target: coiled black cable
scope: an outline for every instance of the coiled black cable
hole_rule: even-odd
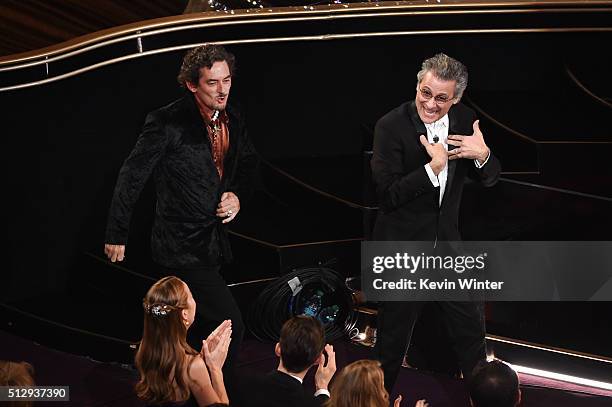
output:
[[[347,319],[352,312],[352,297],[343,277],[336,271],[323,266],[317,267],[308,267],[296,269],[290,273],[279,278],[264,288],[250,308],[248,313],[247,322],[250,332],[258,339],[264,341],[270,340],[274,341],[278,340],[283,323],[295,315],[310,315],[320,320],[324,324],[327,341],[332,341],[343,336]],[[296,294],[290,284],[297,277],[302,288]]]

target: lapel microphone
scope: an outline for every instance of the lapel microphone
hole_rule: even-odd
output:
[[[439,137],[437,135],[433,137],[433,143],[437,143],[439,141]]]

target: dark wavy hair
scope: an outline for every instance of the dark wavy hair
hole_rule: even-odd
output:
[[[197,84],[200,77],[200,70],[205,67],[210,69],[215,62],[220,62],[224,61],[228,64],[231,76],[235,71],[235,57],[222,46],[213,44],[205,44],[189,50],[184,57],[177,79],[180,85],[186,89],[186,82]]]
[[[150,288],[142,302],[145,309],[143,336],[135,358],[135,363],[140,375],[140,379],[135,388],[139,398],[150,404],[157,404],[187,400],[191,394],[189,387],[184,375],[190,367],[186,364],[185,356],[198,354],[186,341],[187,330],[183,321],[181,310],[188,308],[188,295],[185,283],[177,277],[169,276],[161,279]]]

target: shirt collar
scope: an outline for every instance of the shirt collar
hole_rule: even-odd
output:
[[[445,114],[444,116],[435,122],[427,124],[425,124],[426,128],[428,128],[432,130],[437,130],[443,128],[448,128],[449,124],[449,121],[448,114]]]
[[[302,385],[303,383],[303,379],[298,376],[292,374],[287,372],[288,375],[294,378],[300,382]]]
[[[194,94],[193,96],[199,111],[205,122],[210,125],[212,121],[212,116],[215,110],[212,110],[198,99]],[[221,122],[226,123],[228,122],[228,118],[227,114],[225,110],[220,112],[218,118],[221,118]]]

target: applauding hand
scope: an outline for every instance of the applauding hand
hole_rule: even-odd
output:
[[[425,399],[421,399],[416,402],[415,407],[429,407],[429,405]],[[401,393],[394,401],[393,407],[400,407],[401,405],[402,397]]]
[[[327,355],[327,363],[325,364],[324,358],[321,358],[321,361],[318,366],[317,370],[315,374],[315,386],[317,390],[322,389],[327,390],[329,383],[336,371],[336,364],[335,353],[332,345],[327,344],[325,347],[325,352]]]
[[[230,320],[225,320],[210,334],[206,340],[204,340],[201,353],[207,367],[211,370],[221,370],[226,359],[231,338],[232,329]]]

